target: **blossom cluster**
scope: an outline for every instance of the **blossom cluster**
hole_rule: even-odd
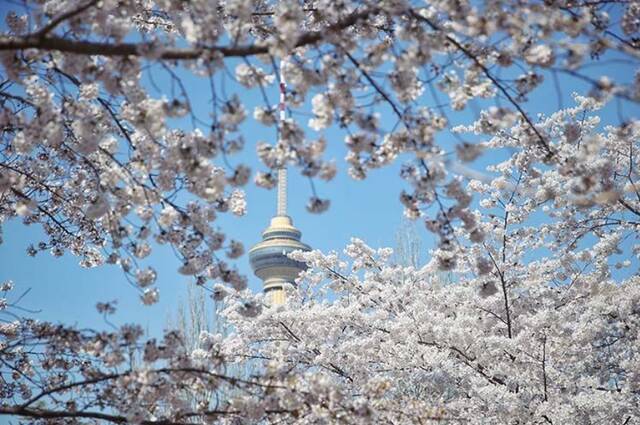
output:
[[[346,260],[335,253],[323,254],[317,251],[293,253],[295,259],[308,262],[309,268],[287,292],[287,304],[266,308],[258,317],[246,318],[230,301],[224,314],[236,329],[221,342],[222,353],[237,365],[247,365],[248,359],[283,378],[292,374],[312,387],[321,381],[341,398],[334,404],[346,399],[367,407],[349,415],[348,423],[422,423],[441,420],[457,423],[565,423],[622,422],[637,418],[640,377],[638,373],[640,326],[640,281],[636,275],[619,282],[603,277],[599,264],[563,277],[572,261],[551,255],[520,266],[518,247],[526,237],[515,230],[509,233],[510,247],[505,260],[486,263],[468,261],[468,272],[455,274],[455,282],[447,284],[436,259],[420,269],[391,263],[390,249],[372,249],[356,238],[344,251]],[[328,405],[317,406],[308,421],[339,421],[341,412]],[[619,239],[605,238],[590,251],[606,258],[615,252]],[[492,243],[487,246],[489,257],[500,244]],[[572,280],[562,285],[561,279]],[[334,301],[327,302],[328,293]]]

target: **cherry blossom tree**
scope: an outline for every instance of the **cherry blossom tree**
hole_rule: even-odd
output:
[[[225,423],[251,422],[284,416],[301,417],[314,405],[306,401],[312,397],[312,388],[296,384],[290,380],[283,382],[264,376],[259,379],[241,379],[226,372],[219,341],[215,336],[204,333],[198,350],[189,350],[182,336],[174,331],[167,332],[161,341],[142,339],[143,331],[140,326],[127,325],[113,332],[100,332],[26,320],[16,320],[10,323],[0,322],[2,371],[0,414],[17,416],[34,423],[85,422],[154,424]],[[242,394],[234,400],[216,406],[208,402],[194,403],[192,394],[227,392]],[[345,415],[355,408],[347,401],[343,405]],[[12,285],[6,282],[1,288],[6,296]],[[13,302],[4,307],[16,308]],[[13,314],[9,308],[4,314]]]
[[[260,359],[275,375],[304,377],[311,385],[319,381],[343,398],[361,403],[368,408],[348,421],[375,423],[419,423],[437,419],[460,423],[633,423],[638,420],[640,386],[638,345],[640,324],[640,295],[637,275],[620,284],[603,278],[598,271],[574,273],[570,284],[548,286],[539,282],[553,280],[561,261],[547,257],[518,271],[508,272],[510,283],[502,286],[499,280],[505,263],[499,262],[484,273],[469,271],[468,277],[453,284],[442,284],[436,277],[437,261],[422,269],[385,264],[390,250],[373,250],[357,239],[345,249],[348,263],[335,254],[324,255],[318,252],[299,255],[312,266],[284,306],[268,309],[255,319],[246,320],[230,307],[228,315],[239,331],[225,342],[226,358],[243,362],[245,358]],[[328,407],[318,412],[327,422],[339,422],[342,412]],[[327,291],[340,294],[336,302],[326,303]],[[584,251],[594,254],[601,246]]]
[[[356,238],[344,251],[345,259],[336,253],[298,252],[293,257],[310,265],[289,292],[286,305],[270,308],[250,320],[238,312],[236,293],[225,314],[238,331],[224,342],[226,359],[260,359],[268,370],[325,380],[327,385],[369,405],[366,414],[372,423],[391,422],[419,423],[429,408],[439,408],[430,418],[469,423],[635,423],[640,413],[640,281],[638,275],[638,193],[635,183],[637,170],[632,152],[638,148],[638,123],[598,130],[600,102],[576,95],[576,105],[539,120],[538,129],[550,136],[549,145],[565,166],[554,167],[531,159],[536,156],[518,144],[523,126],[507,127],[509,120],[492,122],[505,131],[489,131],[491,148],[518,146],[512,156],[494,167],[498,175],[486,182],[455,180],[445,186],[446,195],[457,202],[446,211],[463,223],[454,227],[448,243],[435,249],[430,263],[421,268],[391,263],[391,249],[372,249]],[[487,116],[457,131],[486,132]],[[449,269],[455,278],[452,283],[441,280],[440,271]],[[475,194],[481,199],[477,206],[470,203]],[[325,417],[338,421],[329,408]],[[261,294],[253,302],[262,305]]]
[[[489,2],[309,1],[23,0],[10,7],[0,38],[0,223],[15,220],[43,227],[45,238],[28,249],[28,255],[73,253],[84,267],[119,265],[146,305],[157,301],[156,272],[149,263],[153,243],[172,246],[179,260],[178,269],[226,305],[224,315],[236,331],[228,336],[202,332],[199,349],[192,350],[179,333],[169,331],[162,341],[145,340],[135,324],[108,333],[37,322],[26,317],[8,282],[2,289],[0,413],[33,420],[77,420],[166,424],[199,422],[420,423],[431,421],[518,423],[634,423],[640,421],[638,236],[640,221],[637,156],[640,125],[632,112],[640,99],[639,55],[640,5],[632,1],[493,1]],[[325,131],[332,128],[343,133],[348,175],[364,180],[370,171],[401,160],[406,190],[399,195],[407,217],[423,222],[438,240],[428,265],[419,269],[387,263],[391,251],[371,249],[357,239],[346,249],[347,263],[334,253],[293,254],[310,264],[284,307],[268,306],[261,295],[247,291],[247,281],[229,261],[242,255],[245,247],[215,223],[221,214],[243,215],[247,207],[242,188],[250,182],[272,189],[277,169],[287,164],[311,179],[331,180],[339,170],[326,151]],[[272,141],[257,141],[255,149],[263,169],[251,170],[244,162],[247,121],[253,119],[272,129]],[[267,90],[283,74],[291,117],[279,123]],[[195,110],[184,76],[200,79],[211,109],[205,118]],[[213,393],[225,387],[232,396],[215,406],[206,400],[195,406],[183,397],[186,387]],[[544,115],[529,109],[528,99],[551,91],[559,107]],[[313,190],[307,208],[321,213],[330,203]],[[232,371],[248,363],[260,366],[255,376],[239,378]],[[249,108],[248,93],[258,93],[264,104]],[[473,167],[477,159],[492,163],[485,171]],[[576,83],[585,89],[575,95],[564,86]],[[313,114],[307,123],[297,119],[308,108]],[[453,276],[446,285],[437,276],[443,271]],[[99,304],[101,313],[113,312],[112,304]]]

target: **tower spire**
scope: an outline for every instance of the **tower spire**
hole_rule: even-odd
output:
[[[287,175],[286,162],[283,162],[278,170],[277,180],[278,184],[277,191],[277,216],[287,216]],[[280,90],[279,111],[279,132],[278,132],[281,142],[282,138],[284,123],[286,116],[286,84],[283,71],[283,63],[285,59],[283,59],[280,64],[279,77],[280,78],[279,85]]]

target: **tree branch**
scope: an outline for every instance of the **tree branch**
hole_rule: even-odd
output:
[[[444,34],[445,38],[473,62],[518,111],[522,118],[533,132],[538,140],[538,144],[543,148],[548,158],[552,158],[555,154],[545,139],[522,108],[509,93],[503,85],[492,75],[487,67],[473,53],[454,38],[447,34]],[[444,33],[444,31],[437,26],[429,19],[412,10],[409,13],[415,18],[426,23],[432,30]]]
[[[58,419],[65,418],[69,419],[73,418],[78,419],[96,419],[116,423],[129,423],[127,417],[92,411],[64,411],[36,408],[24,408],[20,406],[0,406],[0,415],[13,415],[38,419]],[[196,417],[207,417],[221,415],[236,415],[242,412],[230,410],[211,410],[207,411],[186,413],[179,416],[187,418]],[[158,420],[144,420],[138,423],[142,425],[192,425],[190,421],[184,422],[176,421],[169,419],[160,419]],[[288,413],[291,411],[281,410],[266,410],[265,414],[275,414]]]
[[[544,398],[544,402],[548,401],[548,387],[547,383],[546,362],[546,346],[547,338],[545,334],[543,338],[542,353],[542,368],[543,378]]]
[[[44,409],[39,409],[25,408],[18,406],[0,406],[0,415],[14,415],[33,418],[42,419],[69,418],[99,419],[115,423],[126,423],[127,419],[123,416],[106,414],[98,412],[86,411],[73,412],[71,411],[59,411]],[[143,424],[160,424],[160,422],[156,422],[144,421]]]
[[[72,40],[54,35],[43,37],[38,32],[21,37],[9,36],[0,37],[0,51],[22,50],[31,48],[48,51],[56,51],[86,55],[94,55],[111,57],[124,56],[145,56],[147,51],[153,51],[154,44],[148,43],[116,43]],[[166,60],[195,60],[208,53],[215,53],[227,57],[243,57],[269,53],[269,47],[266,45],[253,44],[241,46],[215,46],[188,48],[162,48],[156,58]],[[320,42],[330,33],[339,32],[376,13],[379,9],[374,8],[353,13],[320,31],[312,31],[302,34],[294,46],[300,47],[314,44]]]
[[[87,3],[79,8],[68,11],[51,20],[49,23],[36,33],[37,36],[41,37],[45,36],[56,28],[59,24],[80,14],[93,6],[98,3],[99,0],[92,0]]]
[[[621,198],[617,201],[627,209],[636,215],[640,217],[640,211],[624,200],[624,199]]]
[[[509,302],[507,291],[507,287],[505,278],[504,274],[500,269],[495,259],[491,253],[489,249],[486,250],[495,267],[500,280],[503,294],[505,311],[508,336],[511,340],[512,336],[512,327]]]

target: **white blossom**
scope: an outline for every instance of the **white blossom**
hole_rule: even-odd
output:
[[[145,269],[136,271],[136,281],[140,287],[144,288],[154,283],[157,277],[155,269],[149,267]]]
[[[275,76],[273,75],[267,75],[261,68],[247,65],[246,63],[241,63],[236,67],[235,74],[237,80],[244,86],[250,88],[257,86],[265,86],[273,83]]]
[[[552,66],[555,59],[553,52],[550,46],[545,44],[539,44],[527,49],[525,56],[525,60],[530,63],[546,67]]]
[[[246,214],[246,208],[247,204],[245,199],[245,195],[244,191],[237,189],[233,191],[229,200],[230,206],[231,211],[234,215],[239,216]]]
[[[141,297],[142,302],[146,305],[151,305],[157,303],[159,299],[159,292],[157,288],[146,288],[143,293]]]

